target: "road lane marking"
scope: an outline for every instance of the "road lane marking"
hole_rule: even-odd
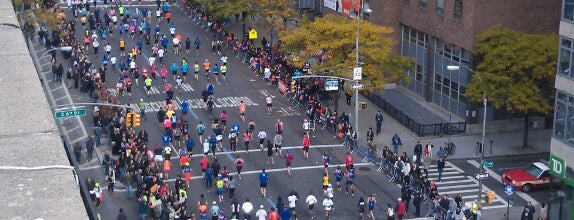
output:
[[[526,201],[531,201],[534,206],[536,206],[540,203],[524,192],[518,191],[513,192],[516,194]],[[502,184],[503,184],[502,179],[501,181],[501,176],[499,175],[495,172],[488,168],[484,167],[485,171],[493,178]],[[468,160],[466,161],[476,168],[480,168],[480,164],[474,160]]]
[[[243,153],[247,153],[247,151],[245,150],[239,150],[235,152],[228,151],[225,148],[223,149],[227,151],[222,152],[216,152],[215,155],[221,155],[226,154],[231,156],[233,154]],[[317,148],[323,148],[336,147],[340,147],[343,145],[337,144],[333,145],[312,145],[311,144],[310,149]],[[288,147],[284,147],[280,148],[283,150],[294,149],[301,149],[304,147],[302,146],[292,146]],[[195,154],[190,157],[192,158],[201,157],[205,154],[202,153],[200,154]],[[261,152],[261,150],[259,149],[252,149],[248,151],[251,152]],[[172,156],[171,159],[177,159],[180,157],[176,156]]]
[[[316,165],[318,166],[313,166],[293,167],[291,169],[292,171],[297,170],[304,170],[313,169],[324,168],[324,166],[322,165]],[[269,173],[285,171],[288,169],[286,168],[277,168],[275,169],[266,169],[266,172]],[[260,170],[255,170],[251,171],[244,171],[241,173],[242,175],[251,174],[258,174],[262,171]],[[353,164],[353,166],[361,166],[374,165],[371,163],[355,163],[357,164]],[[197,175],[191,177],[192,180],[197,179],[203,179],[203,175]],[[329,165],[329,167],[345,166],[345,164],[335,164],[333,165]],[[168,179],[167,182],[173,182],[177,179]],[[231,172],[228,174],[233,175],[237,175],[237,173],[235,172]]]

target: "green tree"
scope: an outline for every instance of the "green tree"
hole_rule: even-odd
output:
[[[280,32],[284,50],[293,52],[295,54],[291,61],[300,66],[306,61],[315,57],[317,52],[321,50],[325,52],[324,56],[328,61],[320,63],[314,66],[315,71],[329,69],[328,75],[348,78],[352,76],[352,68],[357,65],[355,51],[357,27],[357,21],[341,16],[327,15],[312,21],[303,21],[298,29]],[[393,30],[387,27],[376,25],[366,21],[361,21],[359,39],[359,59],[363,64],[363,75],[364,91],[369,92],[383,88],[386,83],[400,81],[410,81],[404,71],[412,67],[412,61],[405,57],[392,55],[392,43],[391,35]]]
[[[553,84],[555,79],[558,49],[558,35],[537,35],[524,33],[499,27],[494,27],[482,33],[479,37],[474,50],[477,63],[476,70],[482,79],[483,85],[475,76],[470,82],[466,91],[466,96],[472,101],[482,102],[483,88],[489,103],[497,109],[503,109],[512,113],[524,113],[524,126],[523,147],[528,147],[528,134],[529,116],[533,114],[543,114],[548,115],[552,113],[554,92]]]

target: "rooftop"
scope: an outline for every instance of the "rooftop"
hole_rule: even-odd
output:
[[[70,166],[62,141],[47,100],[21,30],[8,26],[0,26],[0,54],[0,68],[4,71],[0,75],[0,134],[0,186],[0,193],[4,202],[4,208],[0,210],[0,219],[88,219],[79,191],[79,187],[73,173],[70,169],[51,169],[21,170],[25,168],[34,168],[57,165]],[[0,23],[19,24],[16,15],[10,1],[0,1]]]

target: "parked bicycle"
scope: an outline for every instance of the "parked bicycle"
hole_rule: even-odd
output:
[[[450,123],[443,123],[441,127],[439,132],[439,136],[442,137],[448,135],[456,134],[459,133],[459,129],[455,126]]]

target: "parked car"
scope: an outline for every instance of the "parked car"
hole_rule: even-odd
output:
[[[505,172],[501,177],[503,184],[509,185],[513,187],[517,190],[521,190],[524,192],[528,192],[535,188],[539,188],[548,187],[550,184],[552,179],[549,171],[549,167],[543,163],[539,162],[535,162],[523,168],[516,169]]]

